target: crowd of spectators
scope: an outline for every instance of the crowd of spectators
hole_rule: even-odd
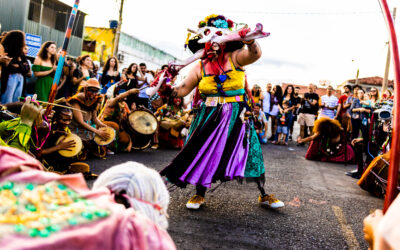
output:
[[[309,84],[307,93],[299,94],[300,88],[288,84],[283,92],[281,86],[268,83],[264,92],[258,85],[253,86],[252,93],[258,108],[254,111],[260,142],[265,144],[269,141],[274,144],[288,145],[288,141],[293,141],[293,130],[296,120],[299,126],[298,136],[295,140],[296,145],[301,147],[312,141],[323,140],[325,145],[320,144],[320,148],[315,148],[317,152],[313,152],[310,144],[309,151],[306,155],[307,159],[350,163],[355,162],[358,167],[355,171],[346,173],[355,178],[360,178],[366,168],[373,158],[389,150],[391,134],[391,117],[393,102],[393,96],[391,91],[387,90],[380,95],[377,87],[372,87],[367,90],[358,85],[345,85],[339,97],[332,86],[326,86],[325,95],[318,95],[316,85]],[[338,127],[336,138],[330,138],[334,133],[325,129],[330,126],[334,131]],[[339,148],[344,143],[352,146],[342,152]],[[346,155],[336,158],[330,156],[338,156],[341,152]],[[326,125],[314,127],[322,121]],[[327,157],[323,156],[325,149]],[[269,139],[267,133],[270,128]]]
[[[7,186],[8,190],[0,188],[2,216],[9,214],[8,220],[2,219],[1,228],[3,239],[17,237],[13,240],[0,241],[5,248],[10,249],[98,248],[98,246],[108,249],[176,249],[175,245],[166,230],[168,226],[167,213],[169,201],[169,193],[159,173],[136,162],[128,162],[118,166],[111,167],[99,176],[90,171],[90,167],[85,161],[94,156],[103,158],[109,153],[123,149],[129,152],[132,147],[124,144],[124,139],[131,137],[121,125],[129,125],[124,114],[137,110],[149,110],[151,103],[145,90],[154,79],[155,72],[148,70],[145,63],[138,64],[133,63],[121,74],[116,57],[110,57],[103,67],[97,63],[88,55],[83,55],[75,59],[68,57],[62,68],[61,78],[57,90],[55,106],[50,114],[45,114],[44,109],[48,103],[59,58],[56,43],[52,41],[44,42],[35,58],[28,58],[25,35],[22,31],[16,30],[3,33],[0,39],[1,108],[0,127],[0,163],[1,187]],[[102,144],[96,141],[96,135],[100,140],[107,140],[113,136],[106,128],[112,128],[117,135],[114,140],[120,143]],[[97,179],[91,191],[87,187],[84,179]],[[173,105],[160,100],[159,107],[153,106],[152,109],[159,110],[163,104],[167,104],[166,109]],[[121,109],[119,105],[125,101],[130,105]],[[11,199],[15,205],[9,207]],[[91,234],[94,230],[102,233]],[[62,175],[82,173],[82,175]],[[125,123],[119,122],[124,117]],[[46,194],[40,193],[46,189]],[[57,235],[48,240],[53,234]]]

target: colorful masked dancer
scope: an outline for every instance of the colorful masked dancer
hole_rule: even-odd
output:
[[[197,192],[185,205],[190,209],[198,209],[205,200],[206,189],[211,187],[212,183],[219,181],[229,181],[235,179],[251,178],[255,180],[261,193],[259,197],[259,203],[274,208],[284,207],[284,203],[276,199],[271,195],[267,195],[263,187],[265,179],[264,175],[265,171],[261,147],[251,120],[245,119],[245,112],[249,111],[246,102],[246,88],[246,78],[244,70],[244,66],[251,64],[261,57],[261,48],[254,39],[268,36],[269,34],[262,31],[262,25],[258,24],[253,31],[246,27],[237,31],[231,31],[235,23],[220,15],[211,15],[199,23],[199,29],[196,36],[188,42],[189,47],[194,54],[194,59],[201,59],[199,63],[194,66],[182,83],[171,88],[171,98],[187,96],[196,86],[199,92],[194,96],[201,96],[204,100],[197,115],[192,124],[188,139],[185,146],[172,162],[165,169],[161,171],[161,175],[166,176],[169,181],[180,187],[184,187],[188,184],[195,185]],[[152,83],[160,85],[157,80],[162,81],[166,73]],[[170,65],[169,71],[176,68]]]

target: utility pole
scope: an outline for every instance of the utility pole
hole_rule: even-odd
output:
[[[122,22],[123,8],[124,4],[124,0],[121,0],[121,2],[119,12],[119,18],[118,25],[115,36],[114,43],[114,47],[113,54],[116,58],[117,57],[119,41],[120,39],[120,35]]]
[[[391,55],[390,50],[390,44],[388,41],[388,47],[386,63],[384,77],[382,85],[382,87],[381,96],[387,90],[388,86],[388,78],[390,66]],[[396,13],[396,8],[394,8],[393,11],[393,21],[395,21]]]
[[[358,85],[359,81],[359,69],[357,69],[356,77],[355,81],[355,85]]]

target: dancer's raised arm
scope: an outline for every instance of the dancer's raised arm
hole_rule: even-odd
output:
[[[236,62],[238,66],[245,66],[253,63],[259,59],[261,57],[262,53],[261,49],[257,42],[253,40],[249,42],[245,42],[247,48],[243,48],[233,52],[232,54],[232,58],[234,62]]]
[[[189,94],[198,84],[201,78],[201,73],[200,64],[196,64],[190,71],[186,78],[178,85],[173,87],[172,90],[171,96],[174,97],[183,97]]]

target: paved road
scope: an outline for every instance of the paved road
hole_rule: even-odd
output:
[[[359,188],[355,180],[344,175],[345,171],[351,170],[354,166],[307,161],[304,158],[306,147],[296,147],[292,141],[288,147],[272,145],[262,145],[266,171],[266,191],[274,194],[286,204],[285,208],[275,211],[270,209],[259,207],[257,203],[258,191],[254,183],[246,183],[240,184],[234,181],[222,185],[213,192],[206,195],[206,202],[200,211],[189,211],[184,207],[187,200],[195,192],[192,187],[185,189],[178,189],[171,192],[171,201],[169,209],[170,221],[169,231],[179,249],[350,249],[366,249],[367,246],[363,239],[362,226],[363,219],[371,210],[382,207],[383,201],[373,197]],[[107,160],[96,159],[90,162],[94,172],[99,173],[116,164],[130,160],[137,161],[160,171],[179,151],[165,149],[156,151],[150,150],[108,156]]]

